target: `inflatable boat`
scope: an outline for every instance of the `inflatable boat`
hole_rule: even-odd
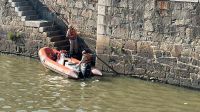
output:
[[[55,56],[59,55],[60,57],[60,51],[56,50],[57,49],[52,49],[48,47],[45,47],[40,49],[38,55],[39,53],[39,57],[41,62],[44,66],[45,67],[51,70],[64,76],[65,77],[77,79],[80,78],[80,74],[81,74],[79,67],[77,65],[80,61],[77,59],[72,57],[68,58],[66,58],[64,59],[64,63],[59,63],[58,59],[55,59]],[[91,75],[93,76],[97,75],[95,76],[102,76],[102,72],[96,68],[94,67],[92,67],[91,70]]]

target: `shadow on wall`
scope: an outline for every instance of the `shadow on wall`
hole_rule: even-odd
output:
[[[84,50],[85,50],[90,53],[93,54],[91,65],[92,63],[92,66],[95,66],[96,56],[95,54],[97,54],[93,51],[92,51],[82,38],[78,37],[79,49],[79,56],[81,60],[82,52]]]
[[[51,21],[55,22],[53,23],[57,25],[58,25],[61,30],[62,30],[65,35],[68,28],[68,25],[69,23],[66,18],[62,17],[65,15],[58,13],[60,12],[55,12],[57,11],[50,6],[51,5],[44,4],[46,3],[39,1],[41,0],[29,0],[37,12],[39,14],[40,18]],[[95,54],[88,46],[85,42],[81,37],[78,37],[79,49],[78,55],[77,58],[80,59],[81,59],[82,54],[80,53],[84,50],[88,50],[87,51],[93,54]],[[96,58],[94,55],[93,64],[95,63],[95,58]]]
[[[43,2],[42,2],[39,0],[29,0],[33,6],[35,10],[36,10],[40,17],[40,18],[51,21],[55,24],[59,25],[59,28],[64,32],[62,33],[66,33],[66,31],[68,28],[68,24],[69,24],[66,18],[62,17],[64,16],[58,12],[52,7],[49,4],[49,6]]]

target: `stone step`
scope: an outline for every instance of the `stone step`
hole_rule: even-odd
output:
[[[21,16],[21,21],[34,20],[40,19],[39,18],[39,16],[37,15],[30,15],[26,16]]]
[[[53,24],[53,22],[47,21],[43,22],[40,24],[40,27],[52,26]]]
[[[25,26],[34,27],[38,27],[49,26],[53,23],[52,22],[44,20],[33,20],[31,21],[25,21]]]
[[[14,7],[27,6],[29,6],[30,5],[28,1],[25,1],[21,2],[11,2],[11,6]]]
[[[62,46],[69,45],[69,43],[68,39],[63,40],[54,42],[51,42],[51,46],[52,44],[55,48],[56,47]]]
[[[60,50],[65,50],[69,51],[70,47],[70,45],[66,45],[62,46],[54,47],[55,49]]]
[[[25,11],[32,10],[34,8],[31,6],[21,6],[19,7],[15,7],[15,10],[16,12],[21,11]]]
[[[20,11],[18,12],[18,16],[22,16],[35,15],[37,14],[35,10],[31,10],[27,11]]]
[[[66,39],[65,35],[59,35],[55,36],[47,37],[50,42],[54,42],[64,40]]]
[[[52,25],[54,26],[49,26],[41,27],[39,28],[39,32],[51,31],[59,29],[60,28],[56,25]]]
[[[8,0],[8,2],[23,2],[28,0]]]
[[[49,37],[59,35],[61,34],[61,31],[59,30],[55,30],[57,31],[53,31],[43,32],[43,34],[44,36]]]

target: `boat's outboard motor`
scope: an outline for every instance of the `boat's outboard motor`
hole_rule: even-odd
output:
[[[90,78],[91,76],[91,65],[89,64],[87,64],[85,69],[85,73],[80,72],[79,74],[79,78]]]

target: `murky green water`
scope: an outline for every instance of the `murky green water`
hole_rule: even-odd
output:
[[[70,79],[64,79],[55,73],[51,72],[46,72],[40,62],[32,59],[22,57],[8,56],[4,55],[0,55],[0,112],[200,112],[200,92],[172,86],[163,84],[159,84],[137,80],[129,78],[121,77],[114,77],[107,75],[100,79],[90,79],[86,81],[77,81]]]

